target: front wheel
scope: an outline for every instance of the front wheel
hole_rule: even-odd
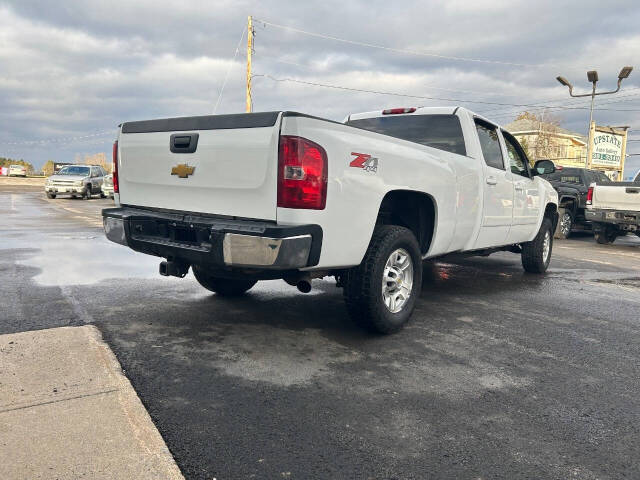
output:
[[[539,231],[535,238],[530,242],[526,242],[521,245],[522,249],[521,258],[524,270],[531,273],[543,273],[547,270],[551,257],[553,244],[552,223],[549,218],[544,218]]]
[[[422,261],[418,243],[414,235],[409,229],[399,226],[383,225],[376,228],[365,256],[361,264],[347,271],[344,277],[344,295],[348,312],[355,322],[365,329],[378,333],[388,334],[398,331],[409,321],[421,290],[422,272]]]
[[[205,267],[194,265],[192,267],[193,274],[200,285],[209,290],[221,296],[233,297],[234,296],[239,296],[245,293],[257,283],[257,280],[225,278],[212,276]]]
[[[571,212],[565,210],[563,214],[560,217],[556,231],[555,238],[560,239],[566,239],[570,236],[573,225],[573,216]]]
[[[89,184],[86,189],[85,196],[84,194],[85,199],[90,200],[92,196],[91,186],[90,188]]]
[[[56,195],[51,193],[46,193],[47,198],[51,199],[55,199],[56,197]]]

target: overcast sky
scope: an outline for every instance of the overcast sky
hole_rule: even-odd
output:
[[[571,130],[586,134],[589,99],[569,99],[568,91],[554,80],[562,73],[581,90],[587,91],[586,69],[598,69],[602,89],[614,88],[619,69],[626,64],[638,67],[617,95],[597,97],[594,117],[599,124],[632,126],[631,138],[640,139],[640,4],[636,1],[469,1],[457,0],[410,2],[369,1],[212,1],[116,0],[0,1],[0,156],[23,158],[39,166],[48,159],[70,162],[76,153],[109,152],[117,124],[129,120],[213,113],[226,73],[230,75],[216,113],[244,112],[246,37],[234,62],[233,57],[249,15],[267,22],[332,37],[390,47],[386,50],[346,43],[255,22],[254,74],[368,90],[438,98],[433,100],[342,90],[276,80],[265,76],[254,77],[254,111],[295,110],[341,121],[348,113],[397,106],[463,105],[505,125],[524,107],[495,104],[527,104],[584,107],[546,110]],[[640,169],[640,156],[628,159],[628,172]],[[629,143],[628,153],[640,153],[640,141]]]

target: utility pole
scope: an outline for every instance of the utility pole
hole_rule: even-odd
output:
[[[252,66],[253,37],[252,16],[248,16],[247,35],[247,67],[246,90],[246,112],[249,113],[252,111],[252,97],[251,86],[252,74],[251,70]]]
[[[585,162],[585,168],[590,168],[591,164],[593,142],[595,127],[593,123],[593,113],[595,96],[599,95],[614,94],[620,90],[622,80],[628,78],[633,68],[632,66],[624,66],[621,70],[618,76],[617,86],[616,90],[596,93],[596,84],[598,81],[598,74],[595,70],[587,72],[588,81],[592,83],[592,93],[578,94],[580,95],[573,94],[573,85],[564,77],[560,76],[556,77],[557,81],[563,85],[569,88],[570,97],[591,97],[589,127],[589,135],[587,155]]]

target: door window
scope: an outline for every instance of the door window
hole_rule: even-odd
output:
[[[505,140],[509,159],[510,169],[512,173],[526,177],[530,177],[527,166],[527,160],[525,155],[518,143],[507,133],[503,131],[503,135]]]
[[[498,136],[497,128],[476,118],[475,122],[478,135],[480,142],[481,148],[485,162],[489,166],[504,170],[504,162]]]

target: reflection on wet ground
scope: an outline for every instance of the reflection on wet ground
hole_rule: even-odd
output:
[[[45,200],[39,193],[28,194],[0,193],[0,210],[8,210],[9,216],[3,217],[0,224],[0,249],[19,249],[24,252],[17,259],[19,263],[40,270],[33,280],[44,286],[90,284],[112,278],[133,277],[152,277],[157,275],[159,259],[136,253],[127,248],[107,241],[101,228],[101,209],[113,205],[108,199],[93,199],[88,202],[68,199],[58,199],[54,202]]]

